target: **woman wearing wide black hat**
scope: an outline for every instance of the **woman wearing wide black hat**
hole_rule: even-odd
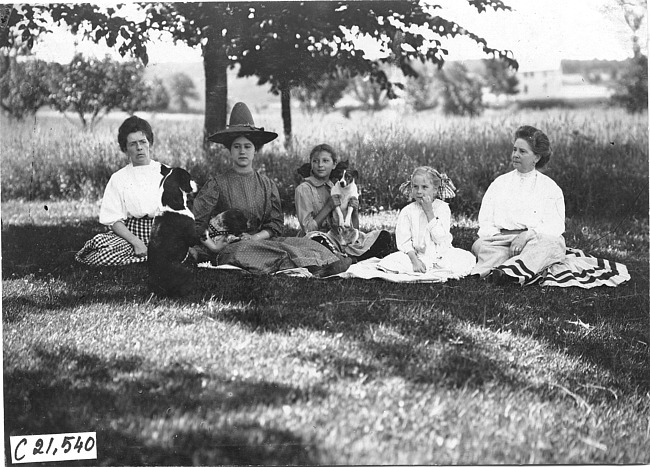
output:
[[[210,141],[222,144],[229,149],[230,169],[209,179],[199,192],[193,204],[193,211],[196,221],[197,233],[201,236],[208,233],[208,240],[202,243],[213,256],[212,260],[218,264],[229,264],[253,271],[269,273],[292,267],[305,267],[323,275],[323,267],[330,273],[347,269],[349,264],[333,254],[326,248],[311,240],[282,237],[284,220],[278,189],[273,181],[253,169],[253,163],[256,155],[263,145],[277,138],[277,134],[255,126],[252,116],[246,104],[240,102],[235,105],[231,113],[229,125],[209,137]],[[232,235],[209,228],[210,221],[220,213],[233,209],[241,210],[248,219],[248,231],[242,234],[236,243],[218,249],[214,246],[220,243],[213,233],[232,239]]]
[[[193,211],[196,221],[197,231],[200,235],[207,228],[209,220],[215,215],[228,209],[239,209],[249,217],[249,235],[254,240],[266,239],[282,235],[283,229],[283,216],[279,194],[277,187],[269,178],[253,169],[253,160],[263,145],[277,138],[278,134],[255,127],[252,116],[245,103],[237,103],[231,112],[230,123],[227,127],[210,136],[208,140],[225,145],[229,152],[228,157],[232,164],[230,169],[209,179],[199,192],[193,204]]]

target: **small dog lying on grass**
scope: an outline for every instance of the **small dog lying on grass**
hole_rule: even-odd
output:
[[[199,243],[199,238],[195,231],[195,219],[187,204],[188,195],[198,191],[197,186],[188,172],[181,168],[171,168],[162,164],[161,171],[163,178],[161,185],[161,202],[158,213],[154,219],[148,250],[149,288],[158,295],[179,297],[188,295],[193,289],[193,273],[191,268],[183,264],[188,254],[189,248]]]

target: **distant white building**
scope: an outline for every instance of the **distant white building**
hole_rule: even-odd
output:
[[[561,100],[587,100],[608,99],[611,95],[613,91],[606,85],[598,85],[586,83],[581,74],[563,74],[560,68],[556,69],[536,70],[528,70],[520,71],[516,74],[519,80],[519,93],[513,97],[516,101],[556,99]]]
[[[519,92],[514,99],[522,100],[559,99],[563,97],[563,91],[562,74],[560,69],[552,70],[539,70],[523,71],[516,73],[520,83],[518,86]]]

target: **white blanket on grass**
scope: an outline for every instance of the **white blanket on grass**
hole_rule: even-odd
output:
[[[331,277],[348,278],[373,279],[381,279],[393,282],[406,283],[441,283],[445,282],[449,279],[458,279],[462,277],[450,270],[442,269],[436,269],[430,270],[425,273],[398,273],[387,270],[378,266],[381,260],[377,258],[370,258],[354,264],[346,271]]]
[[[326,279],[337,278],[381,279],[393,282],[408,282],[441,283],[446,281],[451,278],[455,279],[460,278],[449,271],[440,269],[423,273],[395,273],[378,268],[379,258],[371,258],[352,265],[347,271],[339,274],[326,277]],[[291,268],[274,273],[271,275],[284,275],[292,277],[313,278],[314,276],[305,268]],[[246,270],[235,266],[225,265],[216,266],[208,262],[197,264],[198,267],[211,269],[237,271],[248,273]]]
[[[630,280],[630,276],[625,265],[616,262],[598,258],[586,254],[580,250],[567,247],[567,255],[564,262],[552,265],[546,270],[537,276],[530,284],[537,283],[543,286],[591,288],[602,286],[615,287]],[[396,273],[383,270],[378,267],[380,259],[376,258],[371,258],[354,264],[346,271],[327,278],[342,278],[381,279],[393,282],[411,283],[442,283],[450,279],[460,279],[458,275],[443,269],[432,270],[425,273]],[[309,278],[314,277],[306,268],[292,268],[274,273],[295,277]],[[229,265],[214,266],[210,262],[198,264],[198,267],[225,270],[235,270],[248,273],[245,269]]]

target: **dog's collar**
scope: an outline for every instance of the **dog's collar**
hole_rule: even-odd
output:
[[[215,237],[227,235],[230,233],[228,230],[218,230],[213,226],[210,224],[208,224],[208,228],[209,234],[207,235],[211,238],[217,238]]]

